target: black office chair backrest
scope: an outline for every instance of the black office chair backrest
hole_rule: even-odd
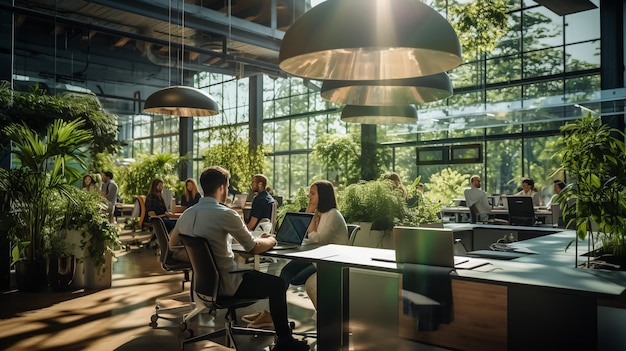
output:
[[[507,196],[508,207],[509,217],[509,222],[511,225],[515,225],[534,226],[536,221],[535,217],[535,213],[533,205],[533,201],[532,197],[526,196]]]
[[[210,300],[217,304],[218,293],[220,281],[220,275],[208,242],[205,238],[196,237],[180,234],[181,241],[185,247],[191,263],[193,271],[193,289],[201,298]]]
[[[150,223],[152,224],[153,230],[157,239],[160,250],[160,261],[162,265],[167,265],[170,257],[171,257],[168,244],[169,242],[169,236],[167,230],[163,221],[160,217],[150,217]]]
[[[478,212],[476,206],[478,204],[474,203],[473,205],[469,207],[470,215],[470,221],[472,224],[476,224],[478,220]]]

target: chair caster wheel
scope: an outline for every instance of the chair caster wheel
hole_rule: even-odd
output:
[[[193,330],[191,329],[186,329],[183,334],[183,338],[185,339],[189,339],[193,337],[194,335]]]
[[[178,327],[179,331],[181,332],[185,332],[187,330],[187,326],[186,322],[181,322]]]
[[[153,328],[156,328],[158,324],[157,323],[158,319],[158,315],[154,314],[153,314],[150,319],[151,321],[149,325]]]
[[[291,330],[295,329],[295,322],[293,321],[289,321],[289,326]]]
[[[158,325],[156,322],[153,322],[149,323],[149,326],[153,328],[154,329],[156,329]]]

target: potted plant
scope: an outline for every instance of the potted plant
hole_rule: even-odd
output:
[[[393,246],[390,233],[394,225],[398,224],[407,216],[408,210],[404,193],[401,189],[393,187],[393,183],[389,180],[379,179],[380,180],[362,181],[349,185],[339,193],[339,209],[348,223],[359,224],[361,227],[358,236],[353,245],[392,248]]]
[[[560,150],[557,154],[561,160],[562,169],[566,170],[572,181],[560,194],[558,199],[564,218],[570,217],[575,224],[577,239],[584,240],[589,237],[592,247],[592,253],[604,255],[603,260],[626,268],[626,172],[626,158],[623,132],[603,124],[600,118],[590,114],[561,128],[563,135],[559,140]],[[601,249],[595,251],[595,244],[600,243]],[[595,234],[592,224],[597,223],[597,230]],[[572,242],[578,243],[576,239]]]
[[[79,245],[80,250],[79,265],[80,269],[78,275],[84,274],[77,279],[84,282],[84,287],[95,289],[110,287],[112,270],[111,266],[114,250],[118,250],[121,246],[119,239],[117,228],[109,222],[106,216],[106,206],[101,195],[94,192],[84,191],[80,189],[74,189],[72,197],[76,200],[68,205],[61,228],[68,233],[76,233],[80,234]]]
[[[38,134],[25,125],[11,124],[1,131],[14,145],[12,152],[20,163],[20,167],[8,170],[0,168],[0,191],[4,196],[4,202],[10,204],[10,211],[3,216],[2,221],[15,248],[16,275],[19,289],[30,291],[42,290],[46,286],[45,271],[45,242],[53,229],[54,219],[54,209],[52,205],[56,196],[70,198],[68,189],[72,188],[71,182],[79,178],[79,170],[69,165],[71,161],[80,165],[84,164],[84,156],[79,148],[91,141],[91,134],[81,128],[84,122],[80,120],[69,122],[56,120],[43,136]]]

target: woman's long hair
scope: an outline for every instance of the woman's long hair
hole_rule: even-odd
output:
[[[193,178],[187,178],[185,182],[184,193],[184,194],[186,201],[190,201],[194,199],[199,192],[198,188],[197,183]],[[187,188],[187,184],[189,183],[193,184],[192,189],[190,192]]]
[[[159,183],[163,183],[164,182],[160,179],[157,178],[152,181],[151,186],[149,193],[149,195],[151,194],[158,195],[160,196],[161,194],[157,191],[157,187]]]
[[[312,183],[317,187],[318,197],[318,201],[317,210],[321,213],[325,213],[333,208],[337,208],[337,202],[334,187],[332,183],[326,180],[319,180]]]

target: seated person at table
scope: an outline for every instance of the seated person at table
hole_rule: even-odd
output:
[[[554,180],[553,189],[553,194],[549,201],[546,203],[544,207],[548,209],[550,208],[552,204],[556,204],[557,203],[556,199],[560,193],[565,187],[566,185],[563,181],[559,180]]]
[[[254,230],[257,225],[262,219],[266,218],[271,221],[272,209],[275,200],[266,190],[268,180],[266,176],[261,174],[254,175],[250,186],[251,190],[257,194],[252,203],[250,214],[245,226],[250,230]]]
[[[185,188],[184,193],[181,200],[181,205],[185,209],[190,207],[198,203],[199,199],[201,198],[196,181],[192,178],[188,178],[185,182]]]
[[[488,221],[491,208],[488,202],[486,192],[480,189],[481,185],[481,178],[477,175],[473,175],[470,179],[470,187],[464,191],[465,200],[468,207],[475,205],[476,213],[477,213],[476,220],[478,222],[484,222]]]
[[[255,270],[248,270],[241,273],[229,273],[237,266],[231,246],[231,242],[233,238],[251,255],[259,254],[271,249],[276,243],[276,239],[266,232],[256,239],[243,223],[237,212],[222,204],[226,200],[230,174],[227,170],[216,166],[205,169],[202,173],[200,180],[204,195],[197,204],[184,212],[181,216],[171,234],[170,246],[181,242],[177,234],[182,233],[190,236],[207,238],[220,273],[221,282],[219,294],[241,298],[252,298],[257,299],[269,297],[270,312],[277,337],[276,345],[272,351],[300,351],[309,350],[309,346],[305,342],[294,340],[287,318],[287,305],[285,284],[283,280],[276,276]]]
[[[534,188],[534,180],[531,178],[526,177],[522,179],[522,190],[514,195],[517,196],[528,196],[532,197],[533,201],[533,206],[537,207],[541,205],[541,202],[540,195]]]
[[[149,217],[161,217],[163,220],[168,232],[172,230],[176,224],[175,220],[169,219],[174,217],[173,213],[168,211],[164,200],[162,196],[163,186],[163,181],[159,179],[154,179],[151,185],[150,191],[146,198],[145,202],[146,210],[146,216],[145,221],[149,221]]]
[[[348,240],[348,235],[346,223],[341,213],[338,211],[335,190],[331,182],[324,180],[320,180],[313,183],[310,188],[308,209],[313,209],[314,215],[307,231],[307,236],[302,244],[305,245],[312,243],[319,244],[347,244]],[[304,284],[310,276],[316,272],[316,268],[312,263],[293,260],[286,264],[282,269],[280,275],[284,282],[286,290],[291,283],[299,285]],[[249,327],[257,327],[271,323],[271,319],[266,310],[249,315],[243,316],[242,320],[249,323]]]

